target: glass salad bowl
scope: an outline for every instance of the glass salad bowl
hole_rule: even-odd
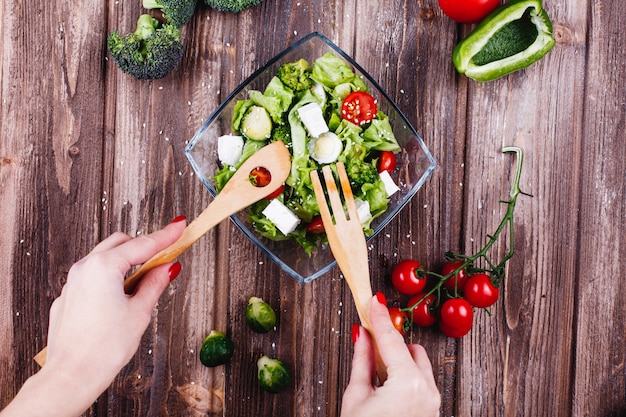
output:
[[[281,64],[305,59],[311,64],[329,51],[343,60],[366,85],[371,95],[376,98],[378,109],[386,115],[401,150],[396,154],[397,166],[392,176],[399,190],[391,196],[386,211],[371,222],[370,227],[372,233],[367,236],[368,240],[376,236],[406,205],[424,183],[435,168],[435,160],[421,138],[403,114],[382,89],[356,62],[337,46],[321,34],[315,32],[308,35],[279,54],[258,70],[233,91],[219,107],[213,112],[196,133],[186,148],[185,153],[195,172],[213,197],[218,193],[214,176],[222,166],[218,156],[218,139],[222,136],[232,134],[232,123],[236,103],[240,100],[246,100],[250,90],[264,91],[270,81],[276,74]],[[253,228],[245,210],[230,217],[236,226],[264,253],[290,275],[304,284],[323,275],[336,265],[333,255],[327,244],[318,243],[309,254],[293,240],[274,241],[263,236]]]

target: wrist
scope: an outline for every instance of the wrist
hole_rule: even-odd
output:
[[[26,417],[62,417],[79,416],[90,407],[101,393],[81,383],[78,378],[68,374],[61,369],[57,369],[47,364],[42,369],[27,380],[11,403],[0,413],[0,417],[11,417],[15,416]]]

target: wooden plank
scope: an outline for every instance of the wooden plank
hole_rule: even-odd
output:
[[[102,3],[85,1],[79,4],[61,1],[37,5],[2,4],[2,95],[0,155],[0,210],[4,235],[1,243],[3,280],[1,297],[2,317],[0,328],[3,335],[2,360],[2,383],[0,387],[0,407],[6,405],[24,381],[39,369],[31,358],[46,344],[48,311],[54,297],[58,296],[70,266],[89,251],[98,239],[98,220],[102,198],[100,186],[103,88],[101,67]]]
[[[491,310],[492,316],[478,310],[474,330],[460,342],[459,373],[459,415],[545,415],[570,416],[572,354],[574,339],[572,320],[574,311],[576,257],[574,251],[563,250],[562,243],[576,241],[577,235],[579,182],[578,169],[581,153],[582,91],[576,87],[582,85],[584,57],[573,55],[581,46],[560,41],[546,58],[526,69],[486,84],[470,82],[468,105],[468,175],[465,186],[467,198],[466,227],[472,234],[466,236],[466,248],[478,249],[485,244],[504,212],[505,207],[497,201],[507,199],[515,158],[499,154],[503,146],[516,145],[524,150],[525,159],[521,188],[535,197],[518,199],[515,233],[516,254],[509,264],[500,302]],[[572,8],[571,17],[548,7],[557,31],[564,25],[584,22],[581,6]],[[499,260],[508,246],[506,237],[494,247],[493,256]]]
[[[571,416],[599,415],[614,416],[626,414],[626,386],[624,336],[626,332],[626,309],[623,296],[625,288],[621,273],[626,264],[623,255],[626,241],[622,232],[626,216],[626,187],[622,157],[626,150],[625,118],[626,86],[626,71],[623,64],[626,60],[626,44],[623,36],[616,36],[625,26],[626,5],[622,2],[605,1],[596,3],[588,9],[587,42],[583,111],[581,171],[580,220],[578,232],[579,258],[577,263],[576,314],[575,332],[576,336],[575,365],[572,391],[573,403]],[[567,41],[576,39],[565,31]],[[599,390],[602,395],[589,395]]]

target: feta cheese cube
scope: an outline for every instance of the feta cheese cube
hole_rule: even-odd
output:
[[[324,133],[329,131],[328,127],[324,119],[321,107],[317,102],[311,102],[297,109],[298,114],[302,122],[309,133],[313,137],[317,137]]]
[[[238,162],[241,157],[244,144],[243,137],[235,135],[223,135],[218,138],[218,157],[222,164],[234,166]]]
[[[395,183],[388,172],[384,171],[379,174],[381,180],[383,181],[387,194],[389,197],[396,193],[399,189],[399,188]]]
[[[363,224],[371,220],[372,216],[370,210],[370,206],[368,201],[364,201],[359,199],[354,200],[357,211],[357,213],[359,217],[360,223]]]
[[[285,235],[287,235],[295,230],[300,223],[300,219],[287,207],[278,199],[273,199],[261,213],[266,217]]]

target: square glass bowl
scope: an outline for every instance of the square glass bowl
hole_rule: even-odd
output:
[[[392,176],[400,189],[391,198],[386,213],[373,220],[371,227],[374,233],[366,238],[371,240],[399,213],[416,193],[435,168],[435,160],[421,138],[402,113],[378,84],[347,54],[321,34],[315,32],[308,35],[276,56],[236,88],[210,116],[196,133],[186,148],[185,153],[195,172],[213,197],[217,194],[212,175],[220,168],[217,150],[218,137],[232,132],[231,124],[235,102],[248,98],[248,91],[253,89],[263,91],[282,63],[295,61],[304,57],[310,64],[327,52],[331,52],[345,60],[364,81],[378,102],[378,108],[388,116],[396,138],[402,149],[397,155],[397,167]],[[275,242],[262,236],[254,230],[244,211],[231,216],[232,220],[245,235],[273,261],[294,278],[304,283],[309,282],[330,270],[336,263],[328,245],[321,245],[314,250],[310,256],[296,243],[291,240]]]

